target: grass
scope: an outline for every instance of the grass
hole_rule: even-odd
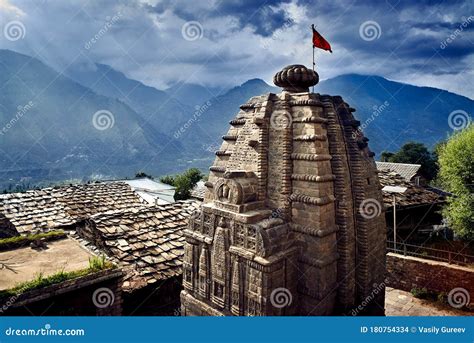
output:
[[[106,261],[105,256],[101,255],[103,256],[94,256],[89,258],[89,267],[88,269],[92,271],[98,271],[112,268],[113,264],[108,261]]]
[[[422,299],[426,299],[430,298],[432,294],[425,288],[412,288],[410,292],[416,298]]]
[[[41,273],[36,274],[33,280],[17,284],[11,289],[0,291],[0,298],[7,296],[17,296],[28,291],[41,288],[84,276],[98,271],[115,268],[115,265],[105,259],[105,256],[98,257],[94,256],[94,257],[89,258],[89,267],[85,269],[74,271],[66,272],[62,270],[52,275],[46,277]]]
[[[421,299],[433,301],[435,301],[441,304],[448,304],[447,298],[447,294],[445,292],[441,292],[429,291],[425,288],[412,288],[411,290],[411,294],[415,297]]]
[[[56,231],[45,232],[47,233],[32,234],[24,236],[17,236],[1,239],[0,240],[0,251],[4,250],[8,250],[25,246],[29,245],[30,243],[39,239],[43,240],[48,241],[54,240],[66,237],[65,231],[59,230],[54,230]]]

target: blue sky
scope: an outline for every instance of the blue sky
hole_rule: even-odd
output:
[[[79,63],[92,68],[94,62],[108,64],[130,77],[161,89],[178,81],[182,81],[213,86],[218,85],[233,86],[252,78],[261,78],[270,83],[273,74],[287,64],[299,63],[311,66],[311,33],[310,26],[313,22],[319,31],[332,44],[333,54],[321,50],[316,53],[317,69],[322,80],[346,73],[373,74],[412,84],[442,88],[474,98],[474,1],[409,1],[403,0],[359,1],[308,1],[296,0],[274,1],[250,0],[130,0],[124,1],[0,0],[0,21],[3,34],[0,40],[0,47],[36,56],[60,71],[72,63]],[[12,22],[19,26],[21,39],[6,33]]]

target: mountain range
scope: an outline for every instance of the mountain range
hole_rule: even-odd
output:
[[[214,157],[213,153],[221,144],[221,137],[228,130],[228,122],[235,116],[240,106],[253,96],[269,92],[279,92],[278,88],[271,86],[259,79],[253,79],[231,89],[226,89],[178,82],[166,90],[159,90],[132,79],[104,64],[73,64],[61,74],[37,59],[8,50],[0,50],[0,160],[1,186],[21,180],[42,181],[55,181],[74,178],[84,179],[130,177],[138,170],[157,175],[178,172],[190,167],[197,167],[206,171]],[[315,88],[315,92],[340,96],[357,110],[355,114],[370,142],[371,149],[378,154],[385,150],[395,151],[407,141],[420,141],[431,147],[452,132],[447,119],[450,113],[457,110],[473,113],[474,100],[436,88],[414,86],[371,75],[346,74],[320,82]]]

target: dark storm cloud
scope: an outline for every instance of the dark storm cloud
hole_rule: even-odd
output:
[[[28,30],[24,40],[13,42],[0,39],[0,47],[35,55],[60,70],[72,62],[98,62],[108,64],[132,77],[154,86],[162,88],[184,78],[189,82],[232,85],[257,77],[270,81],[273,73],[283,65],[293,63],[308,63],[311,58],[311,24],[315,23],[317,28],[331,43],[334,53],[317,52],[318,66],[321,77],[327,78],[346,73],[377,74],[392,79],[443,88],[470,96],[474,93],[473,76],[474,8],[473,1],[343,0],[328,0],[320,1],[298,0],[267,1],[261,0],[180,0],[56,1],[0,0],[0,15],[4,21],[20,20]],[[199,39],[184,39],[182,28],[188,22],[198,22]],[[121,18],[112,24],[88,50],[84,48],[85,44],[102,32],[106,21],[118,13]],[[373,39],[361,36],[361,28],[370,24],[378,30]]]
[[[288,19],[284,10],[278,8],[279,4],[292,2],[288,0],[277,1],[273,0],[229,0],[203,1],[203,4],[208,6],[203,6],[201,11],[196,11],[195,7],[189,6],[189,0],[187,4],[179,1],[166,0],[153,5],[145,5],[149,11],[161,14],[170,9],[178,16],[188,21],[199,19],[203,20],[214,17],[231,16],[237,19],[238,27],[240,29],[248,26],[253,28],[256,34],[263,36],[268,36],[272,35],[274,31],[283,26]]]

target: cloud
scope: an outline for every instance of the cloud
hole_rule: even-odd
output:
[[[7,13],[12,14],[17,17],[23,17],[25,14],[22,10],[15,6],[8,2],[10,1],[6,0],[0,0],[0,13]]]
[[[107,64],[149,85],[164,88],[178,81],[185,81],[199,84],[232,86],[257,77],[270,82],[274,73],[285,65],[295,63],[311,64],[311,23],[316,24],[317,28],[331,43],[334,53],[316,51],[317,68],[321,78],[325,79],[346,73],[375,74],[409,83],[443,88],[472,97],[474,86],[472,82],[472,46],[474,39],[474,21],[468,19],[474,14],[472,2],[466,1],[410,1],[406,0],[368,1],[314,1],[292,0],[276,1],[210,0],[196,1],[174,0],[64,1],[38,0],[0,0],[0,14],[4,20],[21,20],[26,28],[25,38],[17,41],[0,40],[0,47],[10,49],[38,57],[60,71],[71,63],[96,62]],[[368,22],[375,22],[381,28],[377,38],[365,40],[360,36],[360,27]],[[183,35],[183,25],[189,22],[198,22],[197,29],[202,30],[195,40]]]

